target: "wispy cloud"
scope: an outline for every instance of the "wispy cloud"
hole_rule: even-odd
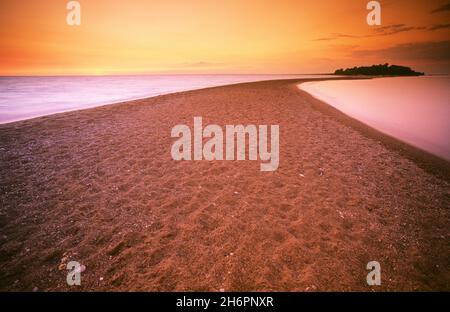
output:
[[[427,42],[413,43],[401,44],[391,47],[383,49],[367,50],[356,50],[352,52],[352,57],[368,57],[375,56],[380,58],[397,60],[401,59],[410,60],[422,60],[445,61],[450,61],[450,39],[445,41],[439,41]]]
[[[346,34],[338,33],[333,33],[332,35],[331,33],[329,37],[324,37],[315,39],[312,41],[327,41],[339,39],[344,38],[359,38],[360,36]]]
[[[450,2],[437,8],[431,11],[431,13],[438,13],[448,11],[450,11]]]
[[[377,28],[375,30],[376,33],[383,36],[396,34],[398,33],[411,31],[416,30],[421,30],[426,29],[426,27],[418,26],[410,26],[403,24],[391,24],[393,25],[389,25]]]
[[[412,26],[404,24],[392,24],[376,28],[372,31],[375,33],[364,35],[356,35],[339,33],[335,33],[331,34],[327,37],[317,38],[312,41],[329,41],[341,39],[352,38],[370,38],[377,37],[394,35],[400,33],[412,31],[433,31],[443,29],[450,28],[450,24],[436,24],[429,26]]]
[[[450,28],[450,24],[436,24],[431,26],[427,29],[430,31],[434,31],[436,30]]]

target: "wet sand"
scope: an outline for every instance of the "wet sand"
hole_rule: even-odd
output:
[[[38,291],[130,291],[297,291],[450,290],[449,252],[450,234],[450,192],[449,163],[432,157],[378,133],[306,94],[295,87],[301,80],[250,83],[185,92],[38,118],[0,126],[0,290]],[[193,125],[193,116],[202,116],[204,124],[280,124],[280,166],[276,172],[260,172],[260,161],[172,161],[170,151],[173,140],[169,132],[177,124]],[[67,287],[65,264],[73,259],[86,266],[80,287]],[[382,286],[369,288],[366,283],[366,263],[374,260],[381,263]]]

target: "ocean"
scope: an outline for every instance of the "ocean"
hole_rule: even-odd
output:
[[[177,92],[244,82],[278,79],[313,78],[328,77],[323,75],[139,75],[135,76],[63,76],[41,77],[0,77],[0,124],[68,111],[83,109],[130,100]]]

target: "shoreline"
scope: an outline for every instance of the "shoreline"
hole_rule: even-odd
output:
[[[38,114],[34,116],[13,119],[6,121],[0,121],[0,125],[4,125],[13,123],[52,115],[89,109],[110,105],[124,103],[132,101],[143,100],[165,95],[176,94],[176,93],[194,91],[217,87],[233,85],[244,83],[258,82],[276,80],[285,80],[283,79],[264,79],[262,80],[235,82],[220,82],[216,85],[194,87],[190,89],[175,91],[162,91],[162,93],[156,93],[152,95],[148,95],[126,98],[128,99],[122,99],[90,104],[82,107],[65,109],[58,111],[47,113]],[[114,77],[136,77],[133,75],[114,75],[112,76],[108,75],[106,76],[0,76],[0,78],[66,78],[75,77],[79,78]],[[223,75],[219,74],[203,75],[185,75],[181,74],[179,75],[140,75],[144,77],[164,77],[168,76],[172,77],[195,76],[201,77],[206,76],[220,77],[227,76],[232,77],[236,75]],[[274,76],[296,76],[292,74],[287,74],[281,75],[273,74],[269,75],[262,74],[258,75],[248,75],[251,76],[259,76],[263,77]],[[308,74],[307,76],[325,76],[328,74]],[[287,78],[290,79],[305,79],[303,78]],[[312,78],[311,80],[322,79],[320,78]],[[241,78],[246,76],[244,73]],[[333,76],[330,73],[329,76]],[[333,80],[333,77],[329,78]]]
[[[381,262],[383,282],[378,291],[448,290],[450,278],[446,251],[449,241],[450,213],[448,209],[450,183],[447,177],[432,174],[367,127],[297,88],[297,84],[307,80],[292,79],[244,83],[205,88],[53,115],[0,125],[0,203],[0,289],[8,291],[29,291],[36,287],[44,291],[72,291],[65,283],[66,275],[64,265],[69,261],[77,261],[86,266],[79,291],[220,291],[339,291],[373,291],[366,283],[367,263],[374,260]],[[193,116],[202,116],[205,124],[280,124],[280,166],[276,172],[261,173],[258,161],[173,161],[170,155],[172,127],[177,124],[192,125]]]
[[[315,108],[332,116],[338,120],[348,125],[368,137],[382,143],[388,147],[399,152],[405,157],[414,161],[420,166],[433,174],[450,181],[450,162],[439,156],[405,142],[379,130],[374,128],[367,124],[341,111],[330,104],[317,98],[311,94],[295,85],[299,91],[305,94],[314,105]]]
[[[356,129],[375,139],[380,139],[390,147],[400,151],[407,157],[415,161],[421,166],[427,170],[448,180],[450,177],[450,162],[439,156],[431,153],[418,147],[403,141],[379,130],[374,128],[367,124],[338,110],[334,106],[324,101],[317,98],[306,91],[298,87],[299,92],[304,92],[314,100],[322,103],[331,108],[329,110],[322,105],[316,105],[318,109],[324,112],[328,112],[343,122],[347,122]],[[94,104],[81,108],[77,108],[65,110],[48,114],[39,115],[27,118],[13,120],[5,122],[0,122],[0,127],[10,125],[19,122],[48,117],[56,115],[86,110],[113,105],[124,104],[130,102],[141,101],[167,95],[171,95],[181,93],[206,90],[212,88],[231,86],[243,84],[288,80],[297,81],[297,86],[305,82],[316,82],[334,80],[359,80],[379,78],[385,78],[377,76],[342,76],[336,75],[336,77],[323,78],[295,78],[267,80],[243,82],[238,82],[222,85],[202,87],[186,90],[133,98],[102,103],[103,104]],[[321,76],[325,74],[309,74]],[[349,118],[342,118],[342,114]],[[427,76],[437,76],[435,75],[424,75]],[[333,111],[337,110],[337,114]]]
[[[409,77],[403,77],[376,79],[368,81],[360,80],[353,82],[342,81],[338,82],[327,81],[302,83],[297,86],[316,98],[334,107],[353,118],[357,119],[365,124],[401,141],[450,162],[450,146],[447,142],[446,133],[450,130],[446,118],[450,113],[448,109],[446,86],[450,76],[446,76],[442,79],[432,80],[436,77],[419,77],[411,81]],[[387,92],[380,100],[375,94],[383,89]],[[406,93],[397,90],[406,89],[407,85],[413,90]]]
[[[359,131],[368,137],[379,141],[391,148],[400,152],[404,156],[414,161],[421,167],[439,177],[450,180],[450,162],[440,157],[422,149],[405,142],[379,130],[378,130],[363,122],[342,112],[330,104],[317,98],[306,91],[297,87],[304,82],[316,82],[334,80],[361,80],[379,78],[384,77],[370,76],[335,76],[337,77],[306,79],[302,78],[266,80],[245,82],[239,82],[223,85],[204,87],[194,89],[164,93],[152,96],[148,96],[110,102],[104,104],[72,109],[68,110],[39,116],[0,123],[0,128],[3,126],[8,126],[15,123],[54,116],[62,114],[88,110],[98,108],[106,107],[112,105],[118,105],[148,100],[164,96],[181,94],[190,92],[201,91],[216,88],[257,83],[284,81],[292,81],[299,92],[302,92],[309,97],[315,108],[332,116]]]

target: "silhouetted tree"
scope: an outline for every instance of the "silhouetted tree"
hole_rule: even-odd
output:
[[[385,64],[373,65],[369,67],[368,66],[356,67],[344,69],[339,69],[335,71],[334,75],[359,75],[380,76],[419,76],[424,75],[424,73],[415,71],[408,67],[396,65],[390,65],[386,62]]]

